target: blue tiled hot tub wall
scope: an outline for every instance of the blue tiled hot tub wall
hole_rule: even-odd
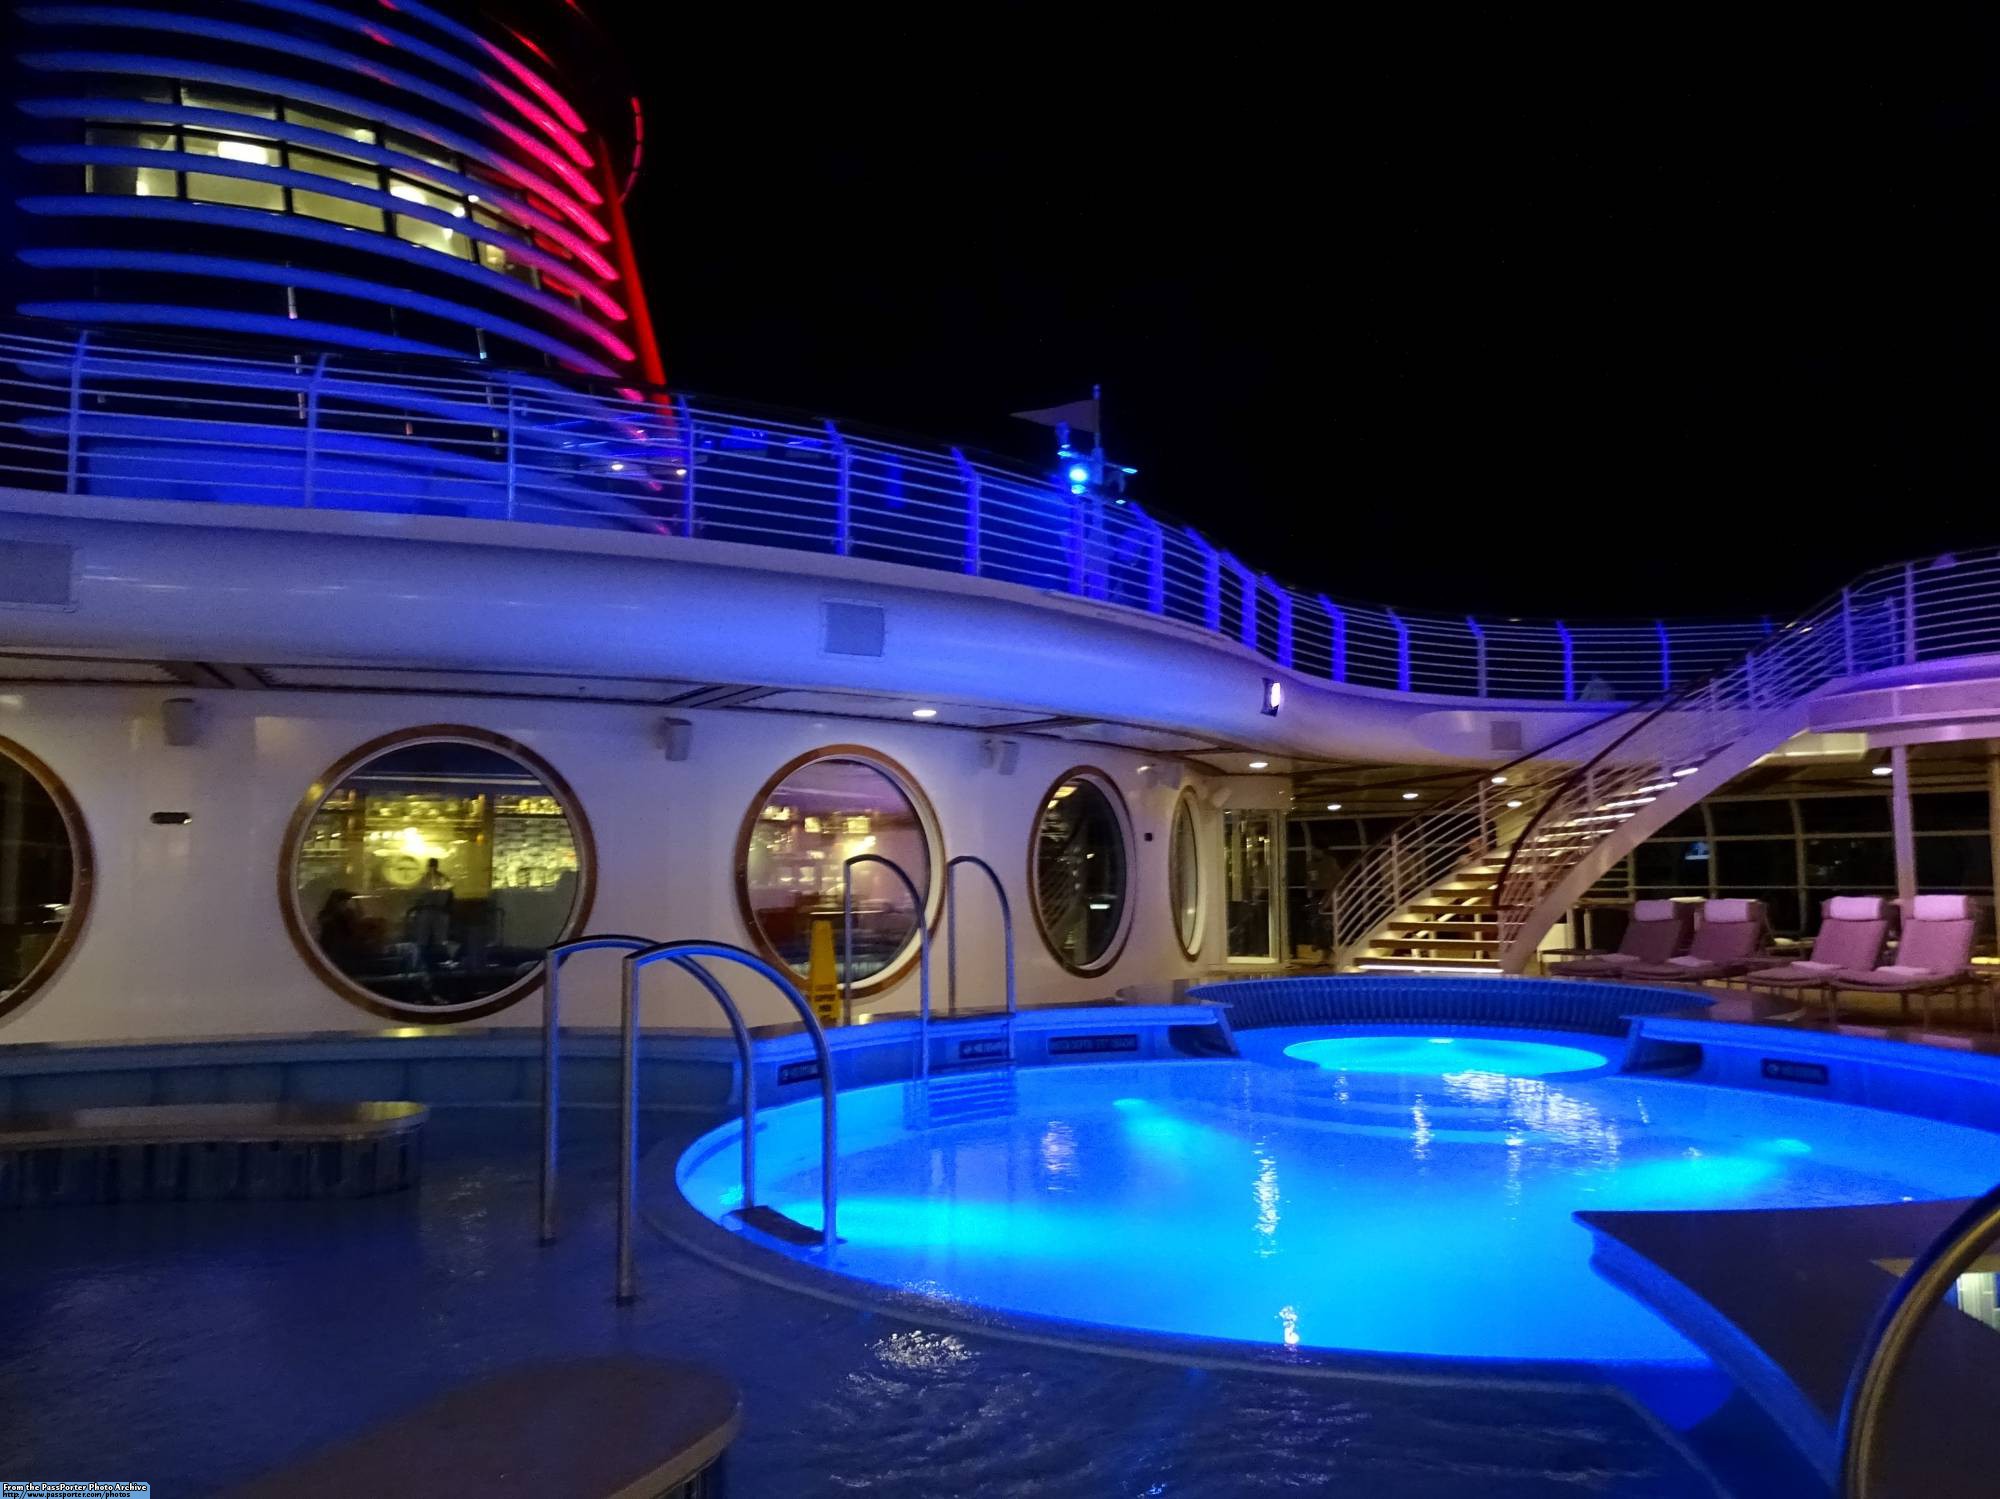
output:
[[[1566,1030],[1621,1037],[1628,1031],[1626,1016],[1699,1008],[1708,1002],[1686,992],[1575,980],[1439,977],[1364,974],[1239,980],[1196,986],[1188,997],[1226,1007],[1230,1027],[1240,1030],[1274,1026],[1366,1024],[1445,1024]]]

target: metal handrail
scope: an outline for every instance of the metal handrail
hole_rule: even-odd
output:
[[[1692,672],[1715,670],[1769,631],[1763,622],[1587,624],[1415,614],[1292,588],[1240,562],[1190,528],[1115,497],[1075,494],[1042,471],[861,433],[813,418],[485,364],[379,359],[345,352],[274,360],[177,339],[65,334],[56,323],[0,324],[0,484],[78,495],[375,512],[411,509],[410,469],[423,469],[426,513],[716,540],[896,563],[1057,591],[1159,617],[1231,641],[1300,676],[1387,690],[1494,700],[1644,700]]]
[[[1006,1025],[1006,1056],[1010,1064],[1015,1058],[1015,1036],[1018,1013],[1014,928],[1010,904],[1000,878],[988,862],[977,856],[962,854],[948,859],[945,868],[944,908],[947,939],[947,1011],[954,1016],[957,1012],[957,959],[955,881],[955,869],[962,864],[974,865],[985,874],[995,894],[1001,917],[1004,954]]]
[[[621,934],[592,934],[550,947],[545,954],[541,1105],[541,1144],[539,1219],[539,1242],[547,1246],[558,1238],[556,1218],[559,1161],[560,1057],[560,970],[568,958],[579,953],[596,950],[639,951],[656,945],[654,939]]]
[[[897,862],[879,854],[859,854],[844,860],[842,902],[843,934],[841,986],[843,1021],[853,1023],[852,993],[853,975],[853,888],[852,871],[855,866],[868,863],[879,864],[889,869],[901,883],[911,900],[918,928],[920,991],[917,1075],[920,1080],[928,1080],[930,1057],[929,1028],[931,1017],[931,938],[926,901],[908,872]]]
[[[1475,784],[1456,799],[1400,822],[1341,872],[1329,894],[1333,948],[1329,958],[1338,966],[1342,952],[1363,942],[1415,894],[1430,887],[1476,857],[1490,857],[1498,852],[1500,819],[1493,814],[1496,800],[1508,811],[1524,811],[1565,779],[1575,758],[1593,753],[1587,744],[1556,760],[1551,754],[1615,732],[1616,725],[1648,710],[1657,699],[1580,724],[1498,767],[1480,771]]]
[[[837,1243],[836,1096],[832,1060],[823,1030],[809,1003],[786,974],[759,956],[733,944],[687,939],[658,944],[625,957],[621,1021],[621,1139],[616,1241],[615,1300],[626,1304],[637,1296],[632,1242],[636,1213],[639,1007],[641,974],[645,968],[663,960],[697,975],[731,1020],[732,1028],[746,1052],[746,1100],[743,1123],[747,1208],[754,1204],[749,1200],[752,1144],[755,1128],[755,1103],[748,1082],[748,1033],[739,1010],[723,985],[693,960],[709,958],[737,963],[767,978],[800,1015],[818,1058],[822,1099],[822,1248],[831,1249]]]
[[[1780,723],[1807,698],[1841,680],[1948,659],[2000,654],[2000,548],[1986,548],[1877,568],[1688,688],[1624,707],[1566,736],[1569,753],[1550,758],[1559,739],[1489,776],[1454,802],[1395,828],[1350,865],[1332,891],[1335,959],[1371,934],[1412,896],[1437,884],[1474,856],[1490,858],[1504,841],[1508,849],[1494,899],[1503,966],[1515,966],[1538,934],[1526,928],[1548,898],[1616,829],[1761,724]],[[1492,809],[1495,800],[1519,803],[1511,829]]]
[[[1877,1491],[1878,1448],[1890,1394],[1925,1322],[1946,1291],[1979,1260],[2000,1229],[2000,1185],[1970,1204],[1912,1263],[1877,1314],[1857,1356],[1844,1392],[1837,1434],[1840,1499],[1872,1499]]]
[[[1594,785],[1593,777],[1609,756],[1666,713],[1676,710],[1710,687],[1709,679],[1704,679],[1685,690],[1625,716],[1631,720],[1618,734],[1581,764],[1567,769],[1552,795],[1542,800],[1524,823],[1509,849],[1496,882],[1496,918],[1506,920],[1500,912],[1500,892],[1506,891],[1524,851],[1542,828],[1552,808],[1556,807],[1571,783],[1580,780]]]
[[[1880,612],[1885,574],[1873,574],[1791,623],[1731,667],[1647,714],[1565,775],[1515,838],[1496,890],[1497,919],[1504,952],[1513,953],[1538,936],[1528,925],[1545,898],[1642,807],[1650,806],[1773,715],[1783,715],[1836,680],[1947,654],[1941,651],[1918,654],[1920,599],[1914,583],[1920,564],[1906,564],[1892,575],[1897,584],[1892,627],[1885,633]],[[1959,648],[2000,646],[2000,630],[1976,624],[1971,633],[1952,636]]]

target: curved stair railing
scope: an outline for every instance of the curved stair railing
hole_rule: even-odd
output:
[[[1651,702],[1621,709],[1577,727],[1498,768],[1480,773],[1475,785],[1454,800],[1403,821],[1339,874],[1331,895],[1333,961],[1337,967],[1363,947],[1411,901],[1482,859],[1495,859],[1551,792],[1563,785],[1576,764],[1597,754],[1602,743],[1632,718],[1652,706]]]
[[[1472,866],[1506,857],[1494,885],[1490,930],[1497,930],[1501,969],[1515,973],[1526,967],[1542,937],[1579,894],[1635,842],[1724,779],[1804,726],[1804,703],[1841,678],[1947,659],[2000,654],[2000,547],[1881,567],[1772,634],[1765,642],[1691,688],[1634,704],[1573,731],[1490,773],[1455,801],[1399,825],[1344,871],[1332,895],[1335,964],[1345,964],[1409,903]]]
[[[1586,873],[1593,881],[1625,851],[1624,825],[1642,820],[1650,831],[1667,808],[1691,804],[1741,766],[1716,763],[1731,747],[1754,745],[1762,755],[1804,726],[1800,708],[1806,699],[1848,671],[1843,642],[1844,603],[1838,599],[1781,630],[1768,645],[1690,691],[1651,710],[1568,772],[1515,837],[1497,883],[1496,904],[1504,970],[1521,971],[1543,935],[1572,902],[1555,894],[1573,890]]]
[[[1879,1312],[1856,1358],[1844,1393],[1837,1436],[1840,1499],[1872,1499],[1881,1492],[1879,1450],[1889,1403],[1897,1379],[1931,1313],[1959,1276],[1971,1270],[2000,1232],[2000,1185],[1973,1202],[1912,1262]]]
[[[1545,797],[1515,838],[1497,884],[1496,901],[1503,970],[1521,972],[1547,930],[1634,842],[1805,727],[1805,704],[1837,680],[1940,659],[1990,654],[2000,647],[2000,549],[1881,568],[1777,631],[1769,640],[1689,692],[1656,708],[1600,746]]]

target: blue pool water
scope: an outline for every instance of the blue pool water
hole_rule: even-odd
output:
[[[1306,1028],[1250,1032],[1245,1059],[1025,1069],[1013,1078],[1013,1096],[981,1117],[950,1119],[950,1093],[967,1079],[880,1086],[840,1097],[840,1236],[832,1256],[788,1250],[849,1277],[1005,1312],[1129,1329],[1305,1347],[1496,1359],[1545,1359],[1697,1367],[1703,1357],[1657,1317],[1591,1270],[1591,1237],[1571,1216],[1579,1210],[1821,1206],[1976,1193],[1990,1185],[1995,1139],[1986,1132],[1850,1106],[1599,1071],[1592,1037],[1527,1032],[1479,1046],[1461,1035],[1434,1049],[1466,1061],[1463,1071],[1379,1064],[1432,1043],[1420,1036],[1363,1037]],[[759,1136],[759,1196],[802,1222],[818,1225],[818,1103],[771,1109]],[[691,1146],[678,1167],[682,1193],[717,1221],[741,1201],[736,1127],[725,1125]]]

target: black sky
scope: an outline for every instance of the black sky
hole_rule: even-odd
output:
[[[1488,16],[1431,10],[1359,30],[1341,12],[1157,8],[1123,17],[1021,9],[789,15],[702,30],[685,9],[628,3],[601,11],[630,48],[649,114],[648,163],[631,210],[672,381],[691,391],[791,405],[1040,459],[1041,435],[1004,413],[1073,397],[1102,380],[1114,455],[1143,468],[1136,493],[1294,583],[1416,607],[1569,615],[1756,614],[1799,608],[1871,563],[2000,540],[1995,412],[1999,28],[1989,21],[1914,24],[1894,10],[1828,7],[1747,23],[1727,11]]]

